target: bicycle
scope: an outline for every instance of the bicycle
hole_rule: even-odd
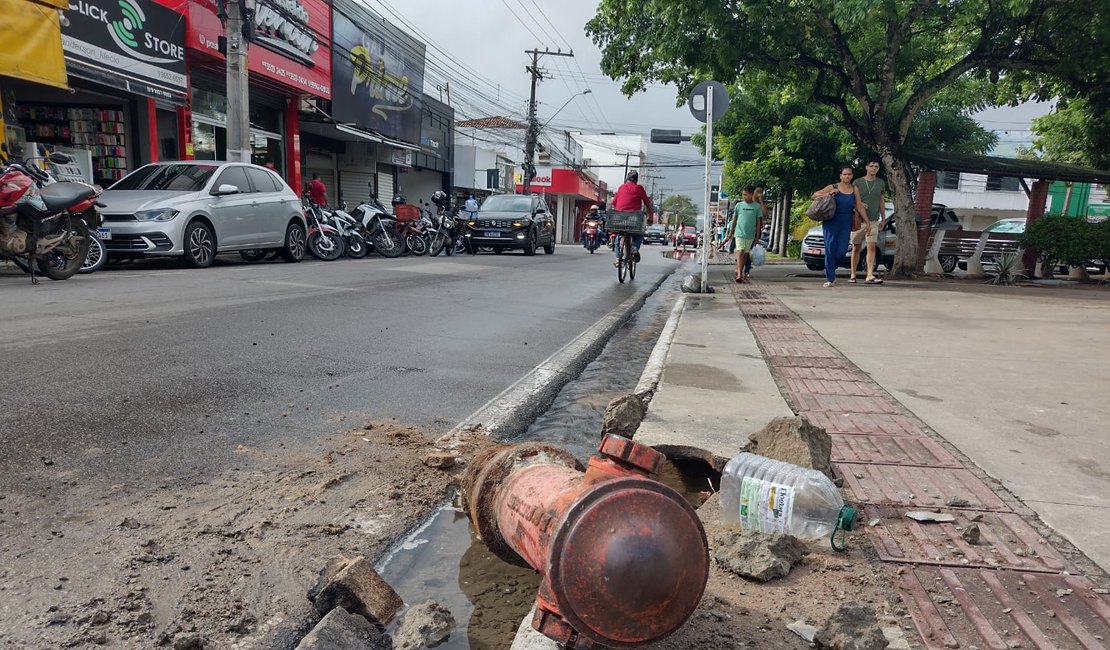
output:
[[[617,235],[617,241],[615,245],[618,249],[616,269],[619,283],[624,283],[626,275],[630,280],[635,280],[635,275],[637,260],[637,252],[634,245],[635,236],[642,236],[646,225],[646,213],[639,211],[610,211],[607,215],[607,227],[608,231]]]
[[[626,274],[630,281],[635,279],[636,263],[636,252],[634,248],[633,236],[628,233],[618,233],[618,243],[621,249],[617,262],[617,274],[619,283],[624,283]]]

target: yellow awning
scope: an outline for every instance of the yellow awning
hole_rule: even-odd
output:
[[[0,31],[0,75],[68,89],[66,70],[63,53],[58,10],[68,7],[67,0],[0,0],[0,16],[4,17],[4,26]]]

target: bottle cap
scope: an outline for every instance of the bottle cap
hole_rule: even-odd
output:
[[[853,529],[857,515],[857,510],[853,507],[845,505],[841,507],[832,533],[830,537],[830,543],[833,550],[840,552],[846,552],[846,532]],[[841,541],[839,545],[836,538],[839,531],[844,531],[841,536]]]

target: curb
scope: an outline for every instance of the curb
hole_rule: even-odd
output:
[[[645,368],[636,387],[633,392],[645,402],[649,402],[661,379],[665,363],[676,332],[679,321],[684,310],[687,294],[680,294],[645,365]]]
[[[523,377],[493,398],[437,440],[437,446],[453,448],[462,433],[481,429],[487,436],[510,438],[524,432],[536,418],[549,408],[560,390],[578,375],[607,343],[611,335],[633,314],[640,309],[649,297],[681,267],[677,265],[669,272],[664,274],[647,289],[629,298],[535,367]]]

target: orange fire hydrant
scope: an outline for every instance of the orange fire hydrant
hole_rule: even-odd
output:
[[[510,563],[523,561],[545,575],[538,591],[533,628],[570,649],[632,648],[656,641],[677,630],[697,608],[708,578],[709,558],[705,532],[693,508],[676,491],[649,477],[658,471],[666,457],[653,449],[616,435],[607,435],[585,469],[572,455],[558,448],[536,443],[492,447],[477,457],[462,480],[468,515],[485,545]]]

